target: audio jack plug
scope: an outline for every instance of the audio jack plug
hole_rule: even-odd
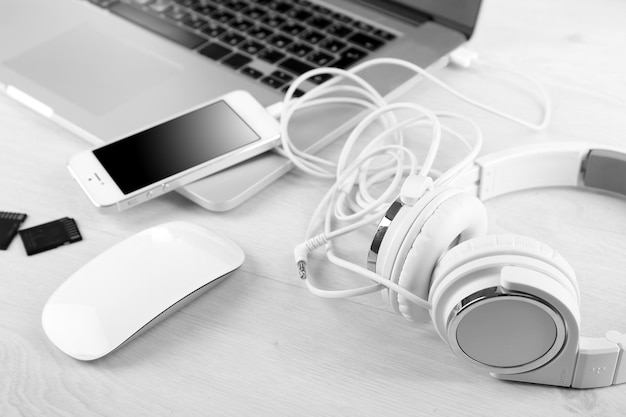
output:
[[[307,276],[306,275],[306,262],[302,260],[301,260],[297,262],[298,272],[299,270],[299,275],[300,279],[305,280],[306,280]]]
[[[302,243],[295,247],[294,251],[294,255],[299,274],[300,279],[305,280],[307,279],[306,265],[308,257],[308,253],[328,243],[328,239],[324,234],[320,234]]]
[[[305,280],[307,277],[306,268],[308,249],[307,251],[306,243],[299,244],[294,250],[294,254],[297,266],[300,279]]]

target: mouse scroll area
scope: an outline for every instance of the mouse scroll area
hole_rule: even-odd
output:
[[[73,274],[56,290],[45,305],[42,315],[42,325],[47,336],[63,352],[79,360],[95,360],[110,353],[162,320],[176,310],[197,298],[242,265],[245,257],[243,251],[233,242],[215,234],[200,226],[187,222],[174,222],[153,227],[130,237],[96,257]]]

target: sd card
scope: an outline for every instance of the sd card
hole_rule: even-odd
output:
[[[17,234],[19,228],[24,221],[28,215],[22,213],[2,212],[0,210],[0,250],[6,250],[12,241]]]
[[[70,218],[67,217],[19,231],[23,243],[28,255],[32,255],[58,247],[64,245],[77,242],[83,239],[74,220]]]

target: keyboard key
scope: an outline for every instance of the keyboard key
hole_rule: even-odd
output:
[[[330,19],[320,16],[316,16],[307,21],[309,25],[317,29],[321,29],[322,30],[329,26],[333,23]]]
[[[254,7],[251,7],[251,8],[243,10],[242,13],[248,17],[253,20],[257,20],[266,15],[266,12],[262,9]]]
[[[210,15],[218,10],[217,7],[209,5],[201,4],[196,4],[192,9],[199,14],[203,16],[208,18]]]
[[[182,8],[174,6],[170,6],[172,7],[167,8],[164,13],[165,16],[174,20],[181,20],[189,16],[189,14]]]
[[[223,27],[214,23],[210,23],[205,27],[203,27],[202,32],[206,34],[211,37],[215,38],[220,36],[226,32],[226,29]]]
[[[232,52],[232,50],[226,47],[216,43],[212,43],[199,50],[201,54],[215,60],[219,60],[226,56]]]
[[[326,50],[333,53],[336,53],[340,51],[348,45],[344,42],[334,39],[326,39],[320,43],[320,47],[321,47]]]
[[[387,31],[380,29],[375,29],[372,33],[377,36],[387,41],[395,40],[396,36],[395,35]]]
[[[333,35],[340,38],[344,38],[354,32],[354,30],[349,27],[349,26],[337,23],[330,26],[326,29],[326,33]]]
[[[296,97],[300,97],[305,93],[304,91],[300,89],[296,89],[294,92],[293,96]],[[285,87],[281,90],[284,93],[286,93],[289,87],[289,86]]]
[[[222,61],[223,64],[235,69],[237,69],[251,62],[252,60],[251,58],[239,53],[234,53]]]
[[[299,36],[302,38],[302,39],[312,44],[316,44],[318,43],[325,38],[324,34],[320,32],[312,30],[310,30]]]
[[[355,21],[353,25],[360,30],[364,32],[370,32],[374,29],[372,25],[361,21]]]
[[[332,13],[332,15],[331,16],[336,20],[343,23],[350,23],[354,20],[352,18],[344,14],[340,13],[336,12],[338,13]]]
[[[314,68],[314,67],[300,60],[293,58],[288,58],[283,61],[279,63],[279,67],[283,68],[296,74],[300,75]]]
[[[274,63],[285,57],[285,54],[276,50],[272,49],[264,49],[258,54],[258,58],[270,63]]]
[[[193,49],[207,41],[200,36],[195,34],[175,25],[168,21],[146,13],[122,3],[117,3],[111,6],[110,11],[143,27],[161,35],[177,43],[187,47]]]
[[[224,35],[220,38],[222,42],[223,42],[231,46],[235,46],[244,41],[245,37],[237,33],[233,32],[229,32]]]
[[[205,20],[198,18],[195,16],[188,15],[188,17],[184,18],[182,21],[183,24],[188,27],[195,30],[200,29],[206,25],[207,23]]]
[[[314,76],[309,79],[310,81],[318,85],[319,85],[333,77],[332,76],[328,74],[319,74]]]
[[[293,76],[285,72],[280,70],[276,70],[270,74],[271,76],[280,80],[286,83],[287,82],[291,82],[294,78]]]
[[[266,39],[268,37],[273,34],[273,31],[267,28],[263,27],[254,27],[248,31],[248,34],[253,37],[260,40]]]
[[[380,47],[385,43],[378,39],[364,33],[359,32],[349,37],[348,40],[370,51],[374,51]]]
[[[334,66],[338,68],[345,69],[356,62],[364,58],[368,54],[364,51],[360,50],[356,48],[350,48],[342,52],[339,59],[332,64]]]
[[[245,32],[251,28],[255,25],[253,21],[248,19],[242,18],[236,18],[235,20],[231,21],[229,25],[233,28],[241,32]]]
[[[289,22],[280,27],[280,30],[290,35],[295,36],[299,35],[301,33],[305,30],[305,26],[299,24],[294,22]]]
[[[284,48],[293,42],[293,40],[292,39],[282,35],[278,34],[267,39],[267,42],[276,47],[280,49]]]
[[[269,86],[277,89],[281,87],[285,84],[283,81],[277,79],[270,76],[268,76],[261,79],[261,81],[265,84]]]
[[[254,68],[250,67],[246,67],[240,71],[242,72],[242,73],[254,79],[257,79],[263,76],[262,72]]]
[[[218,10],[210,15],[211,18],[216,21],[220,23],[225,24],[235,18],[234,14],[227,11],[222,10]]]
[[[174,0],[174,2],[182,6],[187,7],[192,7],[198,3],[198,0]],[[152,0],[147,0],[149,1],[151,1]],[[145,1],[147,1],[146,0],[142,0]]]
[[[288,16],[297,21],[301,21],[301,22],[305,21],[314,15],[312,13],[305,10],[297,9],[295,9],[286,14],[288,15]]]
[[[278,28],[281,25],[286,22],[286,18],[276,15],[267,15],[260,21],[270,27],[274,28]]]
[[[292,6],[286,2],[281,2],[275,1],[277,2],[272,2],[267,5],[267,7],[281,14],[287,13],[289,11],[293,9],[293,6]]]
[[[224,5],[232,10],[237,12],[240,11],[248,6],[248,3],[243,1],[228,1],[224,3]]]
[[[300,43],[294,43],[287,48],[287,51],[299,57],[303,57],[310,53],[313,49],[313,48],[307,45]]]
[[[319,5],[313,5],[311,6],[313,10],[321,14],[327,15],[331,14],[332,11],[329,9],[323,6]]]
[[[322,67],[327,66],[330,62],[334,60],[334,57],[331,55],[320,51],[312,54],[307,57],[308,61],[312,62],[314,65]]]
[[[190,18],[190,15],[182,9],[180,8],[175,7],[171,7],[165,11],[165,16],[174,20],[180,21],[181,20]]]
[[[264,49],[264,45],[258,42],[249,39],[244,42],[238,46],[242,51],[247,53],[251,55],[255,55]]]

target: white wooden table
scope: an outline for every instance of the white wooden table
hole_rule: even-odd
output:
[[[104,216],[95,210],[69,176],[64,162],[89,144],[1,95],[0,100],[0,210],[29,213],[24,228],[67,216],[75,218],[85,241],[28,257],[18,237],[0,256],[0,416],[231,416],[482,415],[507,416],[622,416],[626,410],[626,385],[596,390],[575,390],[499,381],[460,362],[428,326],[417,327],[395,315],[377,294],[349,300],[324,300],[311,295],[297,276],[291,249],[302,240],[308,219],[329,184],[292,171],[252,200],[229,212],[211,213],[173,193],[118,215]],[[554,102],[554,119],[547,129],[537,134],[461,103],[429,83],[418,85],[404,97],[432,107],[462,112],[478,121],[485,131],[484,153],[517,145],[560,140],[589,140],[626,145],[626,3],[619,0],[486,0],[471,47],[486,61],[532,74],[544,83]],[[101,252],[134,233],[154,225],[181,218],[199,223],[236,241],[248,255],[245,264],[231,278],[112,355],[90,363],[73,360],[55,348],[44,335],[40,322],[42,307],[53,291],[73,272]],[[557,248],[576,268],[582,295],[582,334],[601,337],[608,329],[626,330],[626,204],[619,198],[561,189],[528,191],[489,202],[490,231],[519,233],[533,236]],[[519,79],[502,72],[477,67],[467,70],[447,68],[438,73],[444,80],[473,97],[528,118],[540,117],[536,98]],[[345,286],[363,282],[357,278],[315,261],[315,273],[333,277]],[[348,245],[366,257],[369,236],[365,232],[347,238]]]

